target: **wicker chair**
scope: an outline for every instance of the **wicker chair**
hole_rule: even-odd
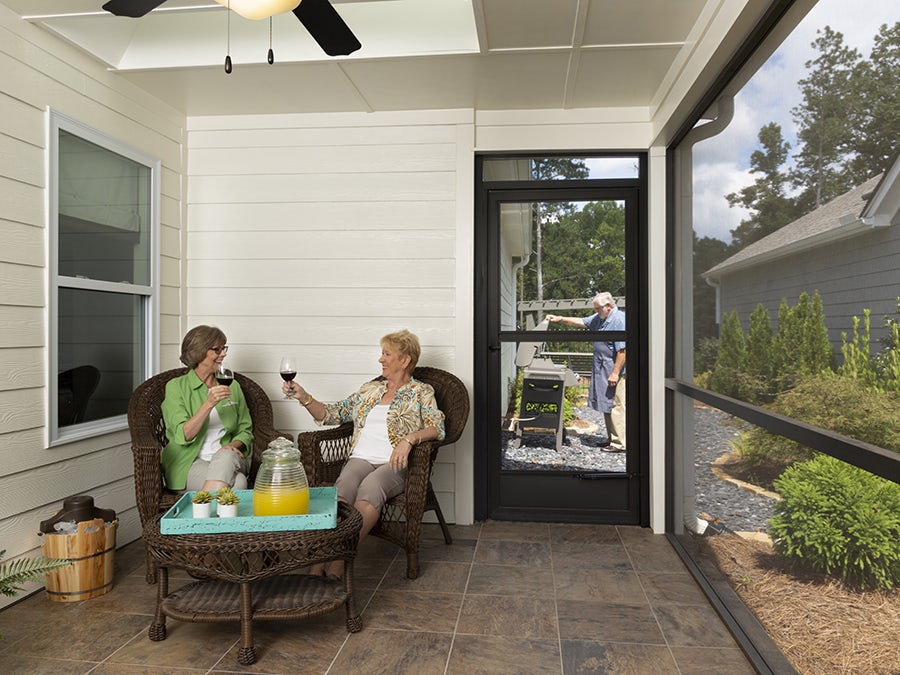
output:
[[[160,463],[161,453],[167,442],[161,407],[165,394],[166,382],[186,373],[188,368],[178,368],[163,372],[150,378],[135,389],[129,400],[128,419],[132,442],[136,502],[142,527],[169,508],[180,498],[180,493],[165,488]],[[273,426],[273,414],[271,402],[262,388],[251,379],[239,373],[235,373],[235,380],[239,383],[250,411],[254,435],[251,466],[248,480],[251,484],[261,462],[261,455],[271,441],[280,436],[292,439],[292,435],[276,431]],[[156,568],[148,556],[146,576],[148,583],[156,583]]]
[[[384,506],[380,519],[370,533],[404,548],[407,556],[407,578],[416,579],[419,572],[418,550],[422,518],[425,512],[434,511],[442,530],[446,544],[452,544],[452,539],[430,480],[434,462],[440,447],[457,442],[467,421],[469,410],[469,396],[464,384],[455,375],[436,368],[418,366],[413,373],[414,378],[433,386],[438,406],[445,416],[445,437],[443,441],[432,441],[419,443],[409,455],[406,491],[390,500]],[[298,434],[298,443],[309,482],[314,486],[333,485],[349,455],[353,424],[349,422],[337,427]]]

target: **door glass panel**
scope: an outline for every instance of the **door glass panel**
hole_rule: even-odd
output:
[[[595,316],[594,295],[609,291],[616,306],[601,308],[601,316],[625,310],[625,202],[620,200],[503,202],[499,206],[499,315],[501,327],[499,388],[502,418],[501,471],[625,472],[626,453],[612,451],[611,445],[624,445],[624,404],[614,420],[610,418],[615,391],[606,381],[616,353],[624,347],[624,329],[608,334],[587,331],[582,320]],[[591,396],[591,383],[594,378],[595,350],[606,365],[595,385],[599,390]],[[573,319],[572,323],[548,320],[559,316]],[[548,332],[560,332],[556,341]],[[624,395],[624,377],[619,392]]]

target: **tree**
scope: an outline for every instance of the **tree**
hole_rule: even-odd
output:
[[[777,230],[800,215],[795,201],[786,195],[789,175],[781,170],[788,158],[790,144],[783,141],[781,125],[771,122],[760,129],[758,136],[760,148],[752,153],[750,159],[750,173],[757,176],[753,184],[742,188],[739,192],[726,195],[726,199],[731,207],[740,206],[751,211],[751,215],[731,231],[732,241],[732,251],[737,251]]]
[[[716,289],[705,282],[701,275],[728,257],[729,248],[725,242],[715,238],[709,237],[698,238],[696,232],[693,232],[693,331],[695,340],[718,337],[718,328],[716,320]]]
[[[803,192],[798,200],[805,212],[816,209],[832,199],[850,190],[865,180],[847,170],[847,164],[855,156],[853,122],[857,115],[853,110],[858,103],[853,96],[852,76],[859,65],[860,53],[843,45],[843,34],[827,27],[817,31],[818,37],[812,43],[819,56],[804,63],[810,74],[799,82],[804,102],[792,109],[793,119],[797,125],[800,150],[794,157],[795,165],[791,175],[792,184]]]
[[[539,276],[536,259],[519,272],[522,283],[522,298],[542,300],[546,298],[589,298],[601,290],[607,290],[615,296],[625,295],[625,214],[621,204],[613,201],[583,203],[581,210],[568,213],[559,212],[552,220],[541,225],[542,255]]]
[[[568,202],[540,202],[535,204],[532,210],[534,243],[533,256],[535,278],[534,295],[526,296],[541,302],[544,298],[544,253],[543,230],[545,224],[559,219],[574,210],[574,206]],[[531,160],[530,173],[533,180],[550,180],[587,178],[590,171],[583,160],[570,158],[541,158]],[[528,286],[523,282],[522,286]]]
[[[883,24],[874,39],[874,44],[869,60],[858,63],[853,74],[854,96],[858,104],[854,109],[854,118],[852,126],[853,136],[852,142],[857,154],[851,164],[852,173],[864,180],[887,170],[898,152],[897,131],[900,127],[900,104],[897,84],[900,80],[900,21],[891,26]]]

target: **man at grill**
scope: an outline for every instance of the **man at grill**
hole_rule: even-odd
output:
[[[600,341],[594,343],[592,375],[587,404],[592,408],[603,413],[606,426],[609,445],[605,449],[611,452],[621,452],[625,450],[626,436],[626,386],[625,381],[626,341]],[[552,315],[545,317],[551,322],[560,322],[567,325],[597,331],[625,331],[625,313],[618,309],[610,292],[600,292],[593,299],[595,313],[583,318]]]

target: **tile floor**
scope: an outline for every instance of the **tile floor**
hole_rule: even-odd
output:
[[[116,551],[114,588],[104,596],[76,603],[50,602],[42,591],[0,612],[0,664],[4,673],[180,673],[411,673],[415,674],[472,673],[727,673],[736,675],[755,672],[664,536],[637,527],[490,522],[452,528],[455,543],[446,547],[436,526],[427,525],[421,549],[421,574],[417,580],[405,579],[405,558],[397,548],[371,537],[363,544],[355,569],[357,605],[362,611],[363,631],[348,635],[343,610],[309,621],[260,623],[253,626],[258,660],[248,667],[238,664],[239,624],[189,624],[168,618],[168,638],[161,642],[150,641],[146,633],[154,612],[156,587],[144,583],[143,543],[136,541]],[[173,571],[170,587],[192,580]]]

